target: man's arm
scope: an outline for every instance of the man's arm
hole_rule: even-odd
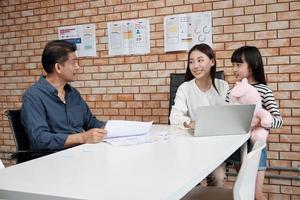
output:
[[[46,115],[45,111],[39,100],[35,98],[32,95],[28,94],[23,96],[23,103],[21,111],[21,115],[22,123],[29,138],[33,149],[41,149],[58,150],[69,147],[85,143],[97,143],[101,141],[105,137],[106,133],[105,129],[95,128],[91,129],[85,132],[79,133],[70,134],[58,133],[51,133],[47,122]],[[96,121],[92,123],[98,123]]]
[[[58,150],[63,148],[68,136],[67,134],[59,133],[51,133],[47,122],[45,110],[38,96],[31,93],[26,93],[23,97],[23,102],[21,110],[21,117],[22,123],[25,129],[25,131],[28,136],[31,143],[31,146],[33,149]]]
[[[85,132],[73,134],[71,134],[68,136],[64,145],[64,148],[86,143],[99,143],[106,135],[106,130],[98,128],[94,128]]]
[[[82,98],[80,95],[81,101],[81,106],[83,110],[84,116],[84,125],[86,130],[88,130],[94,128],[104,128],[106,123],[107,122],[101,121],[99,121],[92,113],[89,108],[87,104]]]
[[[106,135],[106,130],[103,129],[106,123],[107,122],[100,121],[96,119],[96,118],[91,112],[88,106],[84,100],[83,100],[78,91],[76,91],[78,96],[79,96],[81,102],[80,102],[84,117],[84,127],[86,131],[81,133],[71,134],[68,137],[64,145],[65,148],[70,147],[76,145],[87,143],[97,143],[101,141]]]

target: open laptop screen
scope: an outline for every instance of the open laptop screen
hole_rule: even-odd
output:
[[[255,105],[217,105],[215,106],[201,106],[197,108],[197,111],[195,123],[195,129],[194,136],[208,136],[227,135],[246,134],[249,132],[255,108]]]

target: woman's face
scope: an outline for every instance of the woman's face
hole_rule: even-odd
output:
[[[191,72],[196,79],[201,79],[201,78],[210,76],[210,71],[211,67],[215,64],[215,60],[211,59],[205,54],[197,50],[196,50],[192,52],[191,53],[189,59],[189,65]]]

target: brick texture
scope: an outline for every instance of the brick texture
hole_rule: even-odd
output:
[[[94,23],[97,28],[97,57],[81,58],[79,62],[81,68],[78,75],[78,80],[72,84],[79,90],[98,119],[106,120],[111,119],[141,120],[146,121],[152,120],[156,123],[168,123],[169,73],[185,72],[187,52],[178,52],[164,53],[163,40],[163,18],[167,15],[190,12],[213,11],[213,47],[216,52],[218,62],[218,68],[225,71],[226,80],[232,85],[235,81],[230,60],[230,56],[235,49],[243,45],[254,45],[260,48],[263,56],[267,80],[275,95],[283,116],[284,126],[280,129],[271,131],[268,145],[270,166],[295,167],[300,164],[300,59],[300,2],[290,0],[251,0],[247,1],[237,0],[139,0],[123,0],[89,1],[84,0],[18,1],[2,0],[0,10],[0,151],[14,151],[15,147],[7,119],[4,115],[6,109],[19,109],[22,104],[22,95],[26,89],[36,82],[43,72],[40,60],[43,48],[47,41],[57,39],[57,28],[61,26],[89,23]],[[151,53],[146,55],[108,57],[106,22],[110,21],[132,19],[149,17],[151,25]],[[266,180],[264,191],[269,200],[286,199],[300,199],[300,184],[295,181]],[[6,159],[4,164],[10,164]]]

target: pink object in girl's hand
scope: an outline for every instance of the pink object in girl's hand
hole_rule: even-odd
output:
[[[256,110],[254,114],[251,126],[251,142],[254,143],[254,142],[259,140],[266,141],[269,132],[268,128],[270,128],[272,123],[273,119],[270,113],[261,107],[261,98],[259,92],[253,86],[249,84],[247,79],[245,78],[244,78],[241,83],[235,85],[231,91],[229,95],[229,99],[230,103],[249,104],[256,104]]]

